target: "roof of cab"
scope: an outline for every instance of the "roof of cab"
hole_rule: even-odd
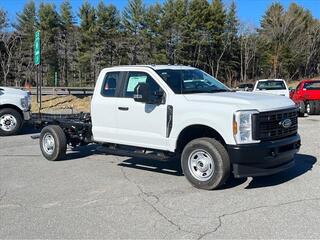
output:
[[[259,81],[286,81],[283,79],[258,79],[260,80],[256,80]]]
[[[299,82],[309,82],[320,81],[320,79],[304,79]]]
[[[132,67],[141,67],[150,68],[154,70],[168,69],[177,70],[184,70],[197,69],[195,68],[190,66],[178,65],[121,65],[119,66],[115,66],[108,68],[104,68],[107,69],[118,69]]]

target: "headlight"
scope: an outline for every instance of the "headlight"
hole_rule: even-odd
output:
[[[23,109],[30,109],[31,104],[31,100],[30,96],[26,96],[23,98],[21,98],[21,105]]]
[[[260,113],[256,110],[247,110],[245,111],[238,111],[234,113],[233,124],[233,132],[234,138],[237,144],[242,144],[257,143],[261,141],[253,140],[252,137],[252,115],[255,114]]]

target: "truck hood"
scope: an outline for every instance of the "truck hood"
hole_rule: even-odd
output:
[[[29,94],[25,91],[18,89],[7,87],[1,87],[0,85],[0,97],[2,94],[11,95],[15,95],[19,97],[23,97],[28,95]]]
[[[186,94],[184,96],[188,101],[192,101],[206,103],[213,103],[233,105],[237,106],[239,110],[252,109],[256,109],[260,111],[266,111],[284,108],[289,107],[294,107],[295,105],[293,101],[286,97],[260,93],[256,94],[251,92],[223,92],[219,93],[208,93]]]

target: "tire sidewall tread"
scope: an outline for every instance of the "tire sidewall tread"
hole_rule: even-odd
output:
[[[316,101],[311,101],[306,104],[309,104],[310,108],[310,113],[309,111],[308,115],[315,115],[317,111],[317,106]]]
[[[226,150],[222,144],[216,140],[211,138],[199,138],[189,142],[185,147],[182,153],[181,158],[181,166],[185,176],[192,185],[198,188],[208,190],[216,189],[220,186],[225,183],[230,174],[230,161],[229,156]],[[215,167],[213,176],[209,180],[205,181],[199,181],[193,177],[189,170],[188,163],[188,159],[190,154],[197,149],[201,149],[207,151],[211,156],[213,158]]]
[[[5,131],[1,129],[0,130],[0,136],[8,136],[15,135],[19,132],[22,127],[23,123],[23,120],[20,114],[17,110],[10,108],[2,108],[4,109],[0,109],[0,118],[3,115],[7,114],[11,114],[12,115],[16,118],[17,124],[13,131]]]
[[[66,153],[67,147],[67,140],[64,132],[60,126],[56,125],[49,125],[51,126],[47,126],[41,131],[40,138],[40,148],[43,155],[47,160],[52,161],[57,161],[63,159]],[[53,137],[55,142],[55,148],[52,155],[48,155],[43,149],[43,147],[42,143],[44,135],[49,132]]]

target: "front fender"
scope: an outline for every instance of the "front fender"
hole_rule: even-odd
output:
[[[23,111],[23,109],[21,105],[21,98],[13,97],[7,97],[4,95],[3,94],[0,98],[0,107],[4,105],[12,105],[18,108],[22,111]]]
[[[222,111],[215,115],[211,112],[203,113],[199,118],[199,112],[188,112],[179,117],[179,113],[174,115],[174,123],[172,131],[170,135],[169,141],[169,145],[170,151],[174,151],[176,148],[177,141],[180,134],[184,129],[190,126],[195,125],[201,125],[206,126],[211,128],[220,134],[226,144],[235,144],[235,141],[233,137],[232,129],[233,119],[233,111]]]

